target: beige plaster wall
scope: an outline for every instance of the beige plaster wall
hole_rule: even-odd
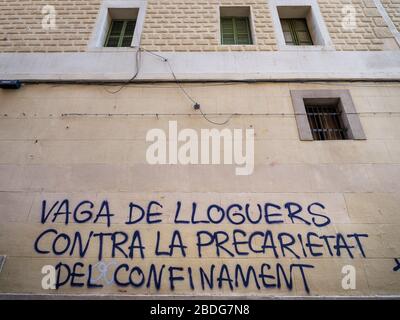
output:
[[[119,87],[87,85],[26,85],[17,91],[0,91],[0,253],[7,256],[0,278],[0,293],[77,294],[109,294],[248,295],[345,296],[400,295],[400,273],[395,271],[395,258],[400,258],[399,216],[400,166],[400,121],[399,112],[400,86],[395,84],[356,83],[352,84],[198,84],[186,85],[188,92],[200,102],[204,112],[225,114],[212,119],[222,122],[229,114],[237,113],[225,128],[238,129],[255,128],[255,170],[252,176],[236,176],[231,165],[168,166],[151,166],[146,163],[146,132],[153,128],[167,128],[169,120],[177,120],[179,128],[193,128],[197,130],[214,127],[197,114],[174,84],[129,86],[114,94],[107,93]],[[41,268],[48,264],[83,262],[86,266],[98,262],[96,245],[91,246],[85,257],[63,255],[58,257],[35,252],[34,243],[39,234],[50,227],[69,234],[79,231],[85,237],[92,231],[140,231],[146,248],[146,258],[125,259],[119,252],[113,260],[109,245],[105,245],[104,261],[139,265],[146,271],[151,264],[171,266],[192,267],[196,289],[192,290],[187,280],[177,283],[174,291],[170,291],[168,279],[164,281],[159,291],[152,286],[139,288],[105,285],[103,289],[73,288],[68,284],[55,291],[43,290]],[[249,232],[270,230],[304,235],[311,231],[320,234],[337,234],[366,233],[368,238],[362,239],[365,258],[356,249],[352,260],[346,252],[332,258],[324,247],[322,256],[297,259],[289,253],[276,259],[272,254],[228,257],[224,252],[218,258],[213,246],[204,250],[202,259],[197,256],[196,232],[200,230],[233,232],[234,228]],[[366,141],[299,142],[290,96],[290,89],[324,89],[349,89],[367,137]],[[313,202],[319,202],[327,208],[323,211],[333,222],[324,228],[306,225],[298,221],[294,225],[286,215],[283,224],[271,225],[265,224],[236,226],[226,221],[218,225],[176,225],[173,220],[177,201],[182,201],[184,217],[188,217],[192,202],[197,202],[201,219],[208,205],[215,203],[225,207],[233,203],[250,203],[253,209],[259,203],[271,202],[282,206],[289,201],[300,203],[305,208]],[[258,267],[269,262],[273,270],[278,262],[288,270],[290,264],[302,263],[314,265],[314,269],[306,271],[310,293],[306,292],[301,274],[294,271],[292,291],[283,284],[281,289],[257,289],[252,281],[248,289],[241,285],[231,291],[225,282],[224,287],[202,290],[199,286],[198,266],[209,268],[213,263],[219,268],[225,262],[231,269],[236,264]],[[102,200],[108,200],[114,216],[110,229],[103,223],[70,224],[66,226],[61,222],[40,224],[42,200],[47,200],[49,204],[69,198],[72,207],[83,200],[91,200],[98,207]],[[130,200],[144,206],[152,199],[163,204],[162,224],[125,226]],[[188,248],[186,258],[177,252],[171,257],[155,256],[156,231],[161,231],[164,250],[174,230],[179,230]],[[349,264],[356,268],[356,290],[342,290],[342,267]],[[234,249],[230,242],[226,248]]]

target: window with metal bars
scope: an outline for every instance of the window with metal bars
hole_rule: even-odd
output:
[[[343,124],[341,112],[338,107],[334,105],[333,106],[317,105],[309,106],[305,105],[308,119],[314,140],[344,140],[348,139],[347,130]]]
[[[313,41],[308,28],[306,19],[280,19],[285,41],[287,45],[298,45],[296,46],[305,45],[313,45]]]
[[[252,39],[250,25],[248,17],[221,17],[221,43],[224,45],[248,45],[252,44]]]
[[[133,37],[136,24],[136,20],[112,20],[107,38],[105,43],[105,47],[130,47],[132,42]]]

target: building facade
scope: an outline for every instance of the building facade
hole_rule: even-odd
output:
[[[88,0],[0,0],[0,80],[0,161],[0,295],[5,296],[89,295],[143,297],[153,296],[294,297],[400,296],[400,0],[392,0]]]

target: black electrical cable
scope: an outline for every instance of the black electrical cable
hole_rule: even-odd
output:
[[[204,119],[213,124],[218,125],[224,125],[228,123],[229,123],[229,121],[233,118],[234,114],[231,114],[226,121],[225,121],[221,123],[215,122],[211,120],[202,112],[201,108],[199,108],[199,110],[202,115]]]
[[[119,92],[128,85],[130,84],[130,82],[134,80],[138,75],[140,71],[141,59],[141,49],[140,46],[136,52],[136,70],[134,75],[128,80],[123,84],[120,87],[120,88],[114,91],[111,91],[109,90],[105,87],[103,87],[105,91],[111,94],[115,94]]]
[[[168,59],[165,57],[148,50],[139,47],[138,52],[142,51],[149,54],[161,59],[168,65],[171,75],[172,75],[175,82],[178,87],[189,101],[193,103],[193,107],[195,110],[199,110],[204,119],[210,123],[214,124],[215,125],[225,125],[231,120],[234,115],[235,114],[231,114],[228,119],[222,122],[216,122],[211,120],[205,115],[201,109],[201,105],[187,92],[178,79]],[[138,71],[135,76],[131,79],[130,79],[128,83],[136,78]],[[117,91],[115,93],[120,91],[124,87],[122,87]],[[139,64],[136,69],[139,70]]]

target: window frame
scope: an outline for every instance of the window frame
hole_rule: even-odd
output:
[[[281,28],[282,28],[282,32],[285,33],[283,23],[283,21],[287,22],[289,29],[293,42],[293,43],[288,44],[288,43],[285,38],[285,44],[287,45],[300,46],[313,46],[314,44],[308,25],[307,20],[304,18],[280,18]],[[298,33],[300,32],[300,31],[296,29],[295,22],[298,21],[303,21],[306,27],[306,31],[308,38],[308,43],[302,43],[299,39]]]
[[[268,1],[276,38],[278,50],[283,51],[335,51],[335,48],[321,12],[317,0],[270,0]],[[294,45],[287,45],[284,36],[280,19],[283,18],[301,18],[306,18],[308,27],[313,43],[313,45],[302,45],[298,46]],[[283,9],[288,9],[290,13],[281,15],[279,11]],[[309,12],[304,15],[305,11]]]
[[[244,46],[248,47],[257,45],[257,36],[255,26],[253,11],[252,5],[242,4],[243,5],[235,4],[220,4],[216,6],[216,14],[218,17],[218,24],[217,22],[218,27],[214,35],[218,38],[219,45],[225,47],[233,46],[234,47],[240,46]],[[226,18],[233,18],[231,17],[240,18],[247,18],[249,31],[250,41],[251,44],[223,44],[222,37],[221,23],[221,19]]]
[[[305,141],[322,141],[314,139],[306,110],[307,101],[313,101],[313,103],[321,103],[323,104],[336,103],[341,112],[341,119],[344,127],[346,128],[347,140],[366,140],[366,137],[352,99],[349,90],[291,90],[290,92],[294,109],[296,122],[299,134],[300,140]],[[324,141],[343,141],[341,140],[321,140]]]
[[[131,42],[132,44],[132,42],[135,32],[137,21],[137,19],[112,19],[110,23],[109,29],[107,35],[104,45],[105,48],[127,48],[131,47],[131,44],[128,46],[122,46],[122,45],[125,35],[127,24],[130,22],[134,22],[134,30],[132,35]],[[113,26],[115,22],[123,22],[123,26],[121,30],[121,32],[118,38],[118,45],[113,47],[114,46],[108,46],[108,42],[109,42]]]
[[[248,16],[221,16],[220,19],[220,31],[221,45],[253,45],[252,32],[251,30],[250,19]],[[238,37],[236,21],[238,19],[244,19],[246,22],[247,33],[247,37],[249,41],[249,43],[238,43]],[[234,42],[236,42],[232,44],[230,43],[224,43],[223,26],[222,27],[223,21],[224,20],[230,20],[232,21],[233,29]]]
[[[140,45],[142,32],[143,30],[147,7],[147,0],[102,0],[102,1],[93,31],[88,45],[88,51],[97,52],[108,52],[131,51],[135,51]],[[109,13],[115,9],[137,10],[137,14],[133,17],[129,19],[136,20],[136,23],[132,42],[130,47],[105,47],[106,39],[107,39],[111,20],[113,19],[118,20],[119,17],[111,17]]]

